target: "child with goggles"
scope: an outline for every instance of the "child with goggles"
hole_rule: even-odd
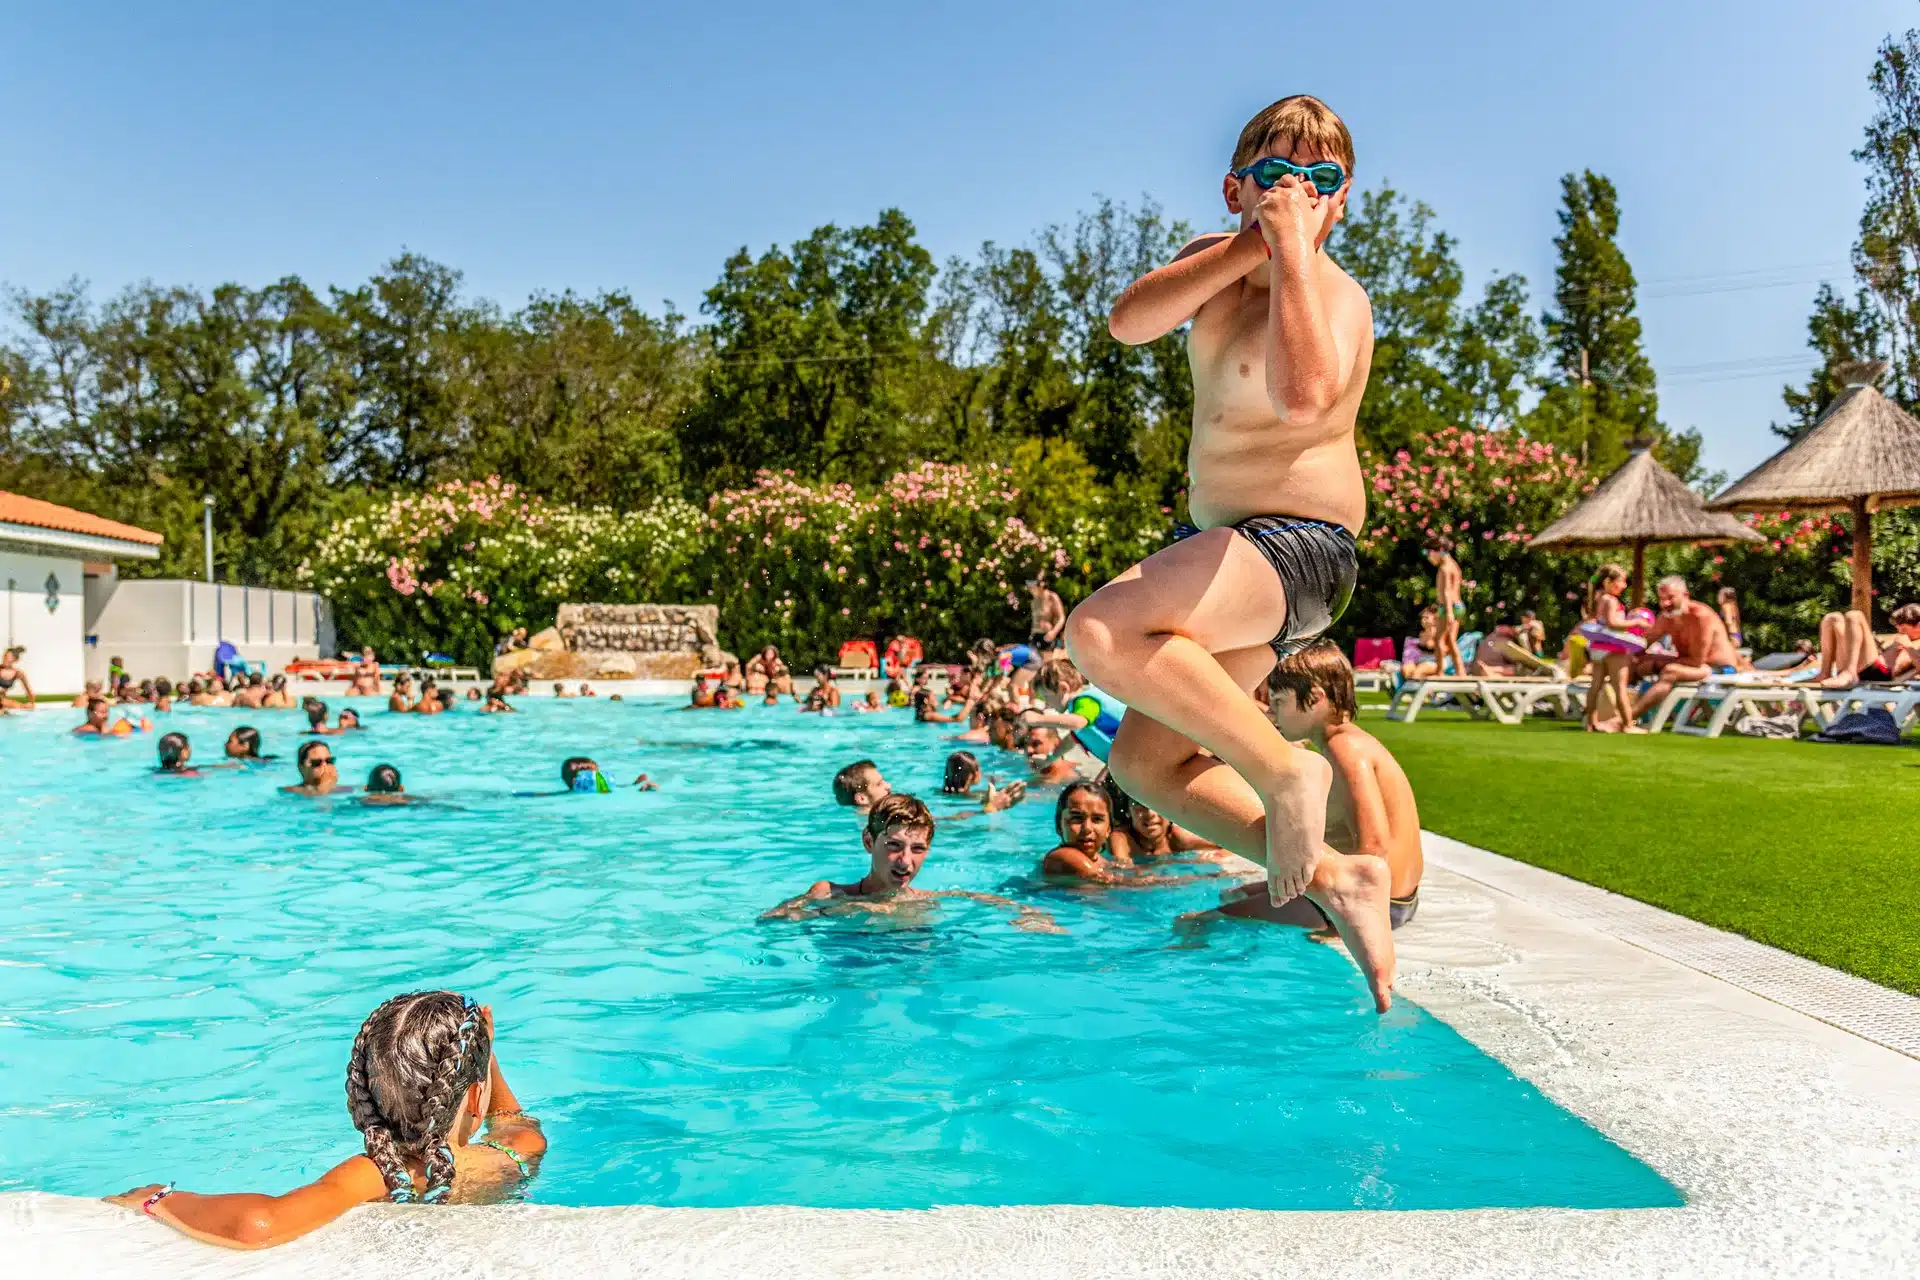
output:
[[[1373,326],[1366,292],[1324,250],[1345,209],[1353,166],[1352,136],[1336,114],[1316,98],[1297,94],[1263,109],[1242,131],[1222,186],[1226,210],[1240,219],[1238,232],[1203,235],[1124,291],[1111,310],[1110,331],[1121,343],[1149,344],[1186,325],[1194,404],[1189,464],[1191,526],[1176,530],[1176,540],[1094,593],[1070,616],[1064,637],[1075,666],[1126,710],[1108,750],[1111,775],[1128,793],[1213,844],[1264,862],[1275,903],[1305,895],[1335,922],[1382,1012],[1389,1005],[1394,965],[1385,876],[1324,844],[1331,772],[1325,759],[1288,743],[1253,698],[1278,659],[1306,648],[1341,616],[1354,590],[1365,495],[1353,432],[1372,357]]]

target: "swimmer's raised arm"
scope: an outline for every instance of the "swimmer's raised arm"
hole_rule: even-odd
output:
[[[1014,928],[1032,932],[1059,933],[1065,932],[1048,912],[1032,905],[1019,903],[998,895],[976,891],[956,890],[936,891],[934,896],[964,898],[1013,911],[1016,915],[1012,922]]]
[[[1355,371],[1358,356],[1371,329],[1371,315],[1364,291],[1337,269],[1326,269],[1318,250],[1344,203],[1344,195],[1321,196],[1310,183],[1292,174],[1263,191],[1249,178],[1242,180],[1242,201],[1254,196],[1258,228],[1272,254],[1266,387],[1271,405],[1281,421],[1295,426],[1321,421],[1339,404]]]
[[[1258,226],[1250,226],[1237,233],[1214,233],[1191,240],[1172,261],[1135,281],[1117,299],[1110,315],[1109,332],[1118,341],[1132,346],[1152,342],[1185,324],[1206,302],[1263,264],[1267,256]]]

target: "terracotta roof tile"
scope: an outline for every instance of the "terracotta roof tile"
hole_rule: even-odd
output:
[[[0,490],[0,522],[82,534],[158,546],[164,541],[161,534],[41,500]]]

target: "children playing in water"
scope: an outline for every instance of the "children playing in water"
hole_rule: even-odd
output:
[[[1113,828],[1112,804],[1102,784],[1082,779],[1065,786],[1056,803],[1055,829],[1059,844],[1042,857],[1041,872],[1046,876],[1112,886],[1135,887],[1156,887],[1188,883],[1192,880],[1220,874],[1215,870],[1195,876],[1169,876],[1142,872],[1117,862],[1108,855]]]
[[[854,910],[891,915],[903,906],[941,898],[964,898],[1014,911],[1013,927],[1039,932],[1060,932],[1049,913],[993,894],[959,890],[927,891],[913,889],[912,882],[924,865],[934,837],[936,820],[923,802],[905,793],[892,793],[875,802],[868,811],[861,841],[871,863],[865,875],[848,885],[819,880],[805,892],[767,911],[762,919],[800,920],[811,914],[839,914]]]
[[[985,812],[998,812],[1021,802],[1026,797],[1026,784],[1018,780],[1001,789],[995,780],[990,780],[983,794],[975,790],[983,775],[978,758],[972,752],[956,751],[949,756],[944,766],[941,796],[979,800]]]
[[[548,1146],[538,1121],[521,1109],[498,1064],[492,1011],[451,991],[426,991],[399,996],[380,1005],[362,1024],[352,1046],[345,1082],[349,1112],[365,1148],[306,1185],[278,1196],[252,1193],[201,1194],[175,1189],[171,1183],[143,1186],[109,1198],[110,1202],[156,1219],[197,1240],[233,1248],[260,1249],[288,1242],[337,1218],[358,1204],[383,1201],[432,1204],[498,1202],[515,1194],[535,1174]]]
[[[1070,617],[1064,638],[1076,664],[1092,682],[1129,707],[1112,747],[1110,767],[1127,791],[1204,837],[1263,859],[1276,900],[1308,894],[1344,925],[1356,961],[1383,1002],[1394,971],[1384,883],[1356,875],[1349,861],[1322,854],[1330,770],[1325,760],[1287,743],[1251,696],[1280,654],[1295,652],[1327,629],[1344,611],[1354,587],[1365,496],[1353,430],[1371,359],[1373,329],[1367,294],[1323,249],[1343,213],[1354,163],[1349,130],[1322,101],[1300,94],[1264,108],[1242,131],[1222,186],[1226,209],[1240,218],[1239,231],[1199,236],[1170,263],[1128,286],[1113,307],[1109,329],[1124,344],[1150,343],[1188,323],[1194,398],[1189,504],[1197,528],[1093,593]]]
[[[1195,834],[1175,824],[1137,799],[1128,795],[1113,779],[1110,772],[1103,775],[1102,784],[1109,800],[1112,830],[1107,851],[1117,866],[1132,866],[1139,862],[1160,859],[1178,859],[1192,861],[1221,861],[1230,856]]]

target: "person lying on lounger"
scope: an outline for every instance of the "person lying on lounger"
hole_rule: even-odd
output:
[[[1865,614],[1856,610],[1828,613],[1821,622],[1819,684],[1824,688],[1845,689],[1860,683],[1888,683],[1920,676],[1920,604],[1909,603],[1893,611],[1890,618],[1897,631],[1892,643],[1882,649],[1878,648]]]

